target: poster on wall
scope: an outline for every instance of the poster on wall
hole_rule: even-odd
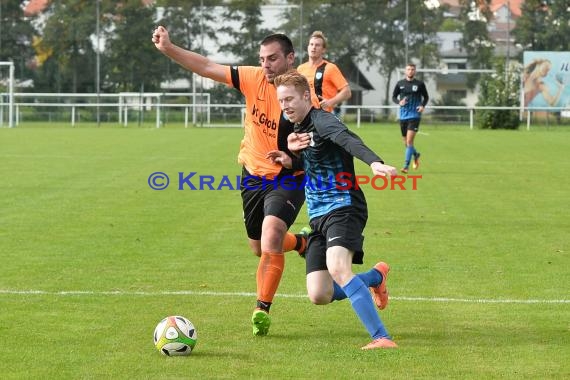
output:
[[[525,51],[523,57],[523,63],[524,67],[522,77],[522,99],[523,107],[536,110],[556,112],[570,113],[570,52]]]

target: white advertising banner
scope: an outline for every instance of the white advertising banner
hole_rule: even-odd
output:
[[[557,112],[566,111],[570,111],[570,52],[525,51],[523,57],[524,68],[522,78],[522,97],[523,107],[530,109]]]

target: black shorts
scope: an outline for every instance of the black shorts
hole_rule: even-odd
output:
[[[291,175],[277,177],[273,180],[267,180],[260,177],[253,176],[244,168],[242,172],[241,185],[241,193],[243,205],[243,215],[247,234],[250,239],[257,240],[261,239],[262,226],[265,216],[269,215],[278,217],[285,222],[288,228],[293,224],[304,202],[305,198],[304,190],[302,186],[304,179],[304,175],[300,175],[295,177]]]
[[[368,215],[366,207],[362,208],[351,206],[347,206],[335,210],[323,216],[314,218],[309,222],[313,232],[309,235],[307,251],[305,255],[306,263],[306,273],[322,270],[327,270],[326,259],[326,252],[329,247],[337,246],[341,246],[354,252],[352,264],[362,264],[364,255],[363,248],[363,243],[364,237],[362,234],[366,224]]]
[[[419,129],[420,119],[410,119],[406,120],[400,120],[400,123],[401,133],[404,138],[407,134],[407,131],[410,130],[416,132],[418,132]]]

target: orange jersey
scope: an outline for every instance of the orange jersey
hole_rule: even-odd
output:
[[[265,156],[270,150],[280,150],[291,154],[287,147],[287,136],[293,132],[293,124],[283,117],[277,97],[275,86],[267,81],[262,68],[250,66],[232,66],[227,68],[226,77],[226,83],[240,91],[245,96],[246,108],[244,126],[244,137],[241,143],[238,162],[244,166],[250,174],[257,176],[264,176],[272,178],[281,173],[289,171],[280,165],[274,164]]]
[[[322,85],[322,96],[326,99],[332,98],[343,88],[349,85],[346,79],[341,72],[337,65],[328,61],[323,60],[326,64],[323,74],[324,77]],[[297,67],[297,71],[306,77],[309,83],[311,90],[312,102],[318,104],[319,102],[316,95],[314,86],[316,71],[318,66],[314,66],[309,62],[305,62]],[[332,112],[334,108],[329,107],[325,110]]]

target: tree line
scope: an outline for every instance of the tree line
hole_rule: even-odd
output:
[[[328,56],[332,61],[347,56],[356,62],[364,60],[375,66],[387,81],[384,98],[388,101],[395,70],[405,65],[405,59],[417,61],[420,67],[437,67],[439,60],[436,33],[440,31],[457,31],[463,34],[461,45],[468,57],[469,67],[479,69],[494,68],[494,45],[489,35],[488,26],[493,19],[489,0],[460,0],[461,11],[457,18],[445,17],[447,7],[434,7],[433,2],[418,0],[378,0],[330,1],[308,0],[271,3],[279,9],[279,15],[272,20],[264,20],[261,8],[269,1],[257,0],[184,0],[157,0],[146,5],[140,0],[52,0],[41,16],[24,17],[22,4],[16,1],[0,2],[0,61],[14,61],[18,81],[34,83],[27,91],[48,92],[95,93],[100,82],[100,92],[137,91],[158,91],[162,82],[178,78],[188,78],[189,74],[157,52],[150,40],[155,25],[167,25],[174,43],[206,55],[217,53],[203,49],[204,38],[218,42],[221,51],[231,53],[237,60],[233,63],[257,65],[258,43],[266,35],[273,32],[285,32],[294,41],[298,56],[304,56],[308,35],[315,30],[323,30],[329,40]],[[522,13],[512,34],[516,45],[528,50],[569,50],[570,38],[559,38],[570,35],[568,2],[561,0],[526,0],[522,6]],[[480,77],[475,74],[470,80],[470,86],[474,86]]]

